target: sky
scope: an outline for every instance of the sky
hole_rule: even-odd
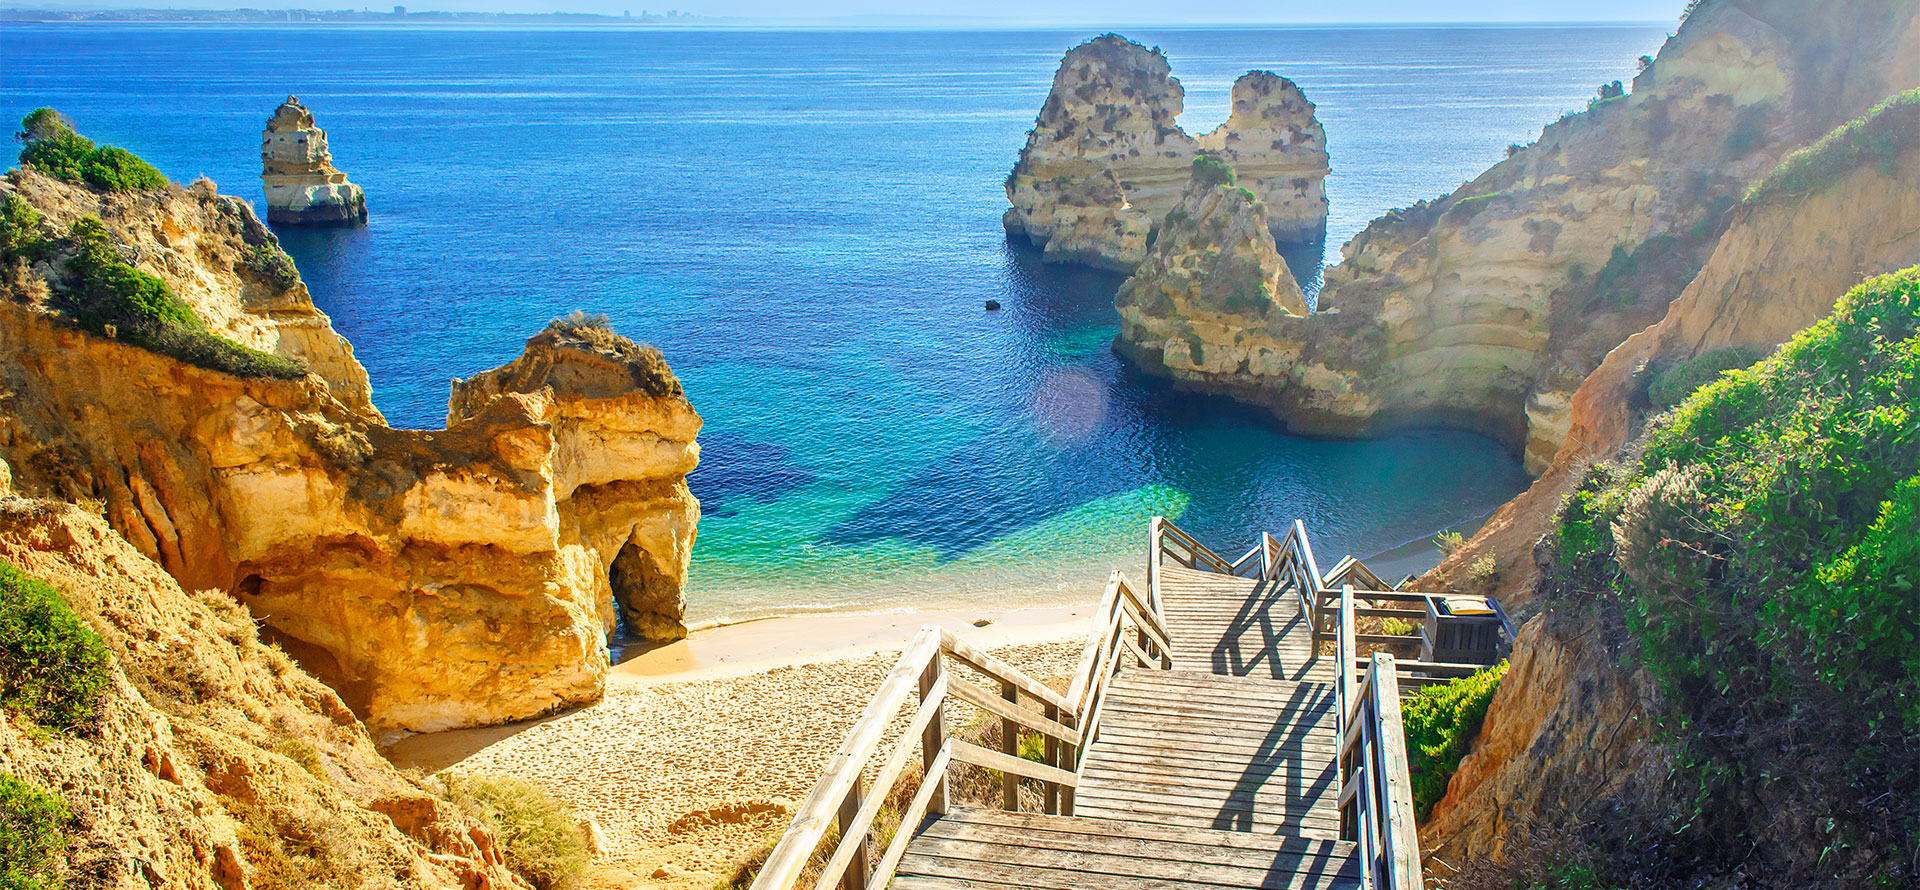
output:
[[[1164,0],[930,0],[914,4],[876,0],[561,0],[400,0],[414,10],[529,12],[662,13],[671,8],[701,16],[759,19],[908,18],[973,19],[1080,24],[1121,23],[1296,23],[1676,21],[1685,0],[1615,0],[1605,3],[1558,0],[1266,0],[1211,0],[1198,4],[1169,3]],[[89,9],[144,7],[219,9],[235,8],[388,9],[394,1],[310,0],[21,0],[0,0],[0,5],[21,8]]]

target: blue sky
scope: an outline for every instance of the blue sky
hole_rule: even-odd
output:
[[[1684,0],[1615,0],[1609,3],[1567,2],[1560,0],[1339,0],[1212,0],[1196,4],[1167,3],[1163,0],[934,0],[912,4],[874,0],[567,0],[557,3],[532,0],[402,0],[414,10],[547,12],[658,13],[674,8],[700,15],[763,19],[870,17],[966,18],[1090,25],[1109,23],[1223,23],[1627,21],[1638,22],[1677,21]],[[16,0],[5,5],[46,8],[123,8],[140,6],[186,8],[389,8],[393,2],[343,3],[335,0],[41,0]]]

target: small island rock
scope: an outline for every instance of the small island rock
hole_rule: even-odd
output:
[[[290,95],[268,120],[262,141],[263,181],[268,208],[268,222],[281,225],[352,226],[364,225],[368,217],[363,190],[332,166],[325,131],[315,126],[311,112]]]

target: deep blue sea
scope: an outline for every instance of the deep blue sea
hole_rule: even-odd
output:
[[[281,233],[312,293],[373,375],[376,403],[397,427],[442,427],[449,380],[509,361],[548,319],[578,309],[607,313],[622,332],[662,348],[706,422],[694,490],[704,503],[689,592],[695,621],[821,610],[1060,602],[1094,598],[1110,568],[1139,566],[1148,516],[1160,511],[1228,551],[1304,517],[1325,565],[1347,552],[1369,555],[1488,512],[1526,484],[1517,460],[1484,437],[1434,430],[1357,443],[1294,439],[1228,403],[1174,394],[1125,370],[1112,355],[1114,276],[1044,265],[1001,232],[1002,186],[1065,50],[1098,32],[1025,32],[9,25],[0,30],[0,117],[10,121],[43,104],[61,109],[94,139],[132,149],[181,182],[203,175],[260,206],[259,130],[285,95],[298,94],[328,131],[336,164],[367,190],[372,223],[363,230]],[[1183,124],[1197,134],[1225,120],[1231,80],[1255,67],[1294,78],[1318,105],[1333,157],[1329,259],[1370,219],[1468,180],[1659,47],[1659,28],[1134,29],[1127,36],[1165,49],[1188,94]],[[1311,280],[1316,250],[1294,265]]]

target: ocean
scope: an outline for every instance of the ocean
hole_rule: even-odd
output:
[[[1304,518],[1322,562],[1391,549],[1485,514],[1526,485],[1518,460],[1488,438],[1446,430],[1417,431],[1363,442],[1282,436],[1265,417],[1221,400],[1180,395],[1123,367],[1113,356],[1115,275],[1039,263],[1036,251],[1003,235],[1003,186],[1064,51],[1099,31],[884,31],[141,25],[7,25],[0,29],[0,118],[55,106],[95,140],[131,149],[182,183],[204,174],[261,210],[259,130],[283,97],[297,94],[328,131],[335,163],[367,191],[372,224],[363,229],[280,233],[315,298],[372,374],[375,402],[397,427],[443,427],[449,380],[508,362],[547,320],[577,309],[608,314],[619,331],[662,348],[704,420],[701,466],[689,482],[704,504],[687,595],[695,623],[831,610],[1040,605],[1093,599],[1112,568],[1140,570],[1148,516],[1165,514],[1230,556]],[[1261,67],[1294,79],[1318,105],[1333,161],[1329,244],[1288,254],[1304,283],[1374,216],[1455,189],[1617,78],[1664,39],[1660,27],[1128,29],[1127,37],[1164,48],[1188,93],[1182,125],[1198,134],[1225,120],[1233,78]]]

